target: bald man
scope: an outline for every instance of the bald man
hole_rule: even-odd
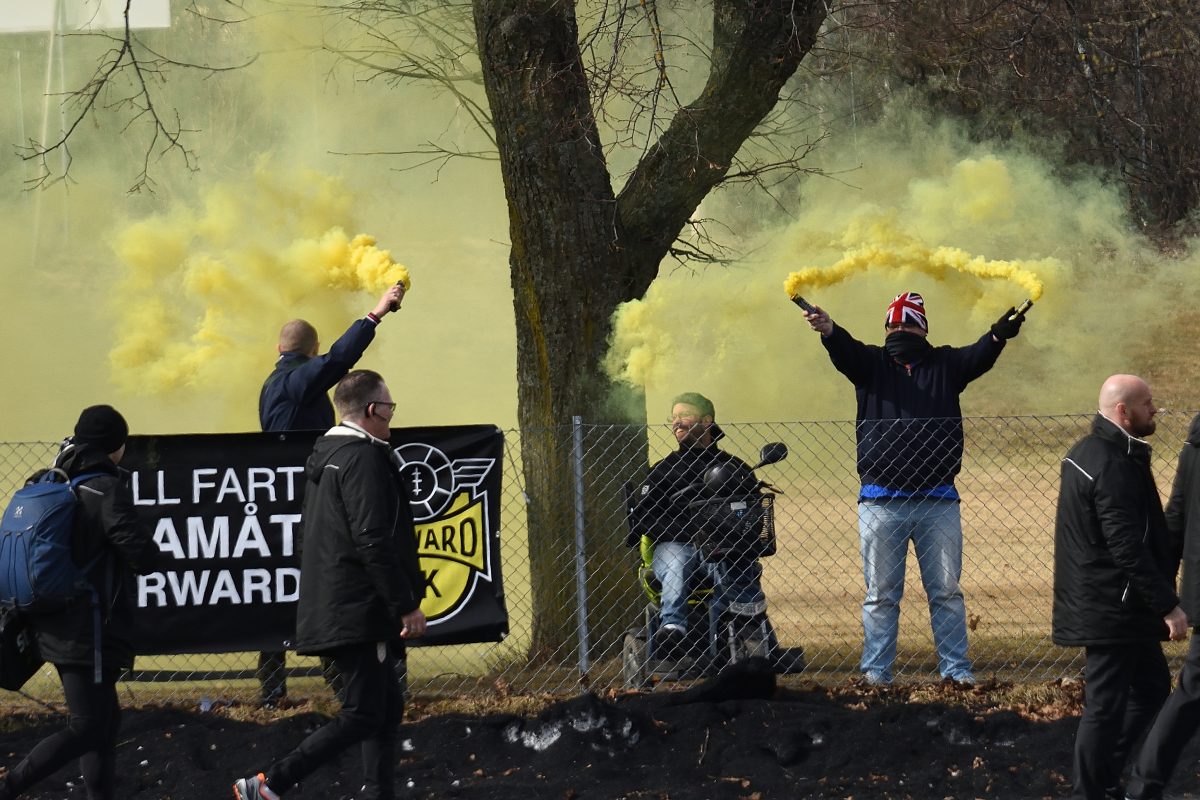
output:
[[[1135,375],[1113,375],[1104,382],[1099,394],[1099,409],[1090,434],[1077,443],[1062,462],[1055,535],[1053,611],[1053,640],[1057,645],[1085,647],[1085,705],[1075,740],[1072,798],[1095,800],[1123,796],[1119,779],[1131,746],[1161,706],[1170,689],[1170,675],[1160,641],[1185,639],[1188,623],[1173,586],[1178,551],[1170,535],[1150,465],[1151,446],[1143,439],[1155,432],[1155,408],[1149,386]]]
[[[328,430],[335,422],[333,407],[328,396],[329,390],[353,368],[375,336],[376,329],[386,314],[399,309],[405,293],[403,285],[395,285],[384,292],[374,309],[353,323],[325,354],[319,354],[319,337],[315,328],[303,319],[290,320],[281,328],[278,346],[279,357],[272,372],[265,381],[260,393],[259,413],[262,430],[269,432],[296,430]]]

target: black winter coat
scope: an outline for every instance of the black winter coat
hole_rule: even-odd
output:
[[[861,482],[909,492],[952,484],[961,467],[964,438],[959,397],[971,381],[990,371],[1004,347],[1004,341],[995,341],[990,332],[968,347],[933,347],[920,361],[908,367],[900,364],[881,346],[863,344],[836,324],[830,336],[821,339],[835,368],[854,384],[857,400],[856,420],[857,466]]]
[[[408,494],[390,447],[349,426],[339,425],[318,439],[307,462],[301,541],[301,574],[297,615],[296,652],[314,654],[353,644],[398,641],[402,616],[417,609],[425,593]]]
[[[693,527],[688,506],[689,501],[699,499],[701,495],[689,494],[676,498],[673,494],[690,485],[701,483],[705,472],[715,465],[726,464],[736,469],[744,469],[747,476],[753,476],[750,466],[740,459],[719,449],[716,443],[723,435],[718,426],[712,428],[714,440],[709,447],[697,448],[681,444],[679,449],[654,465],[632,499],[631,520],[631,534],[636,537],[646,535],[656,542],[691,542]]]
[[[1054,563],[1053,642],[1067,646],[1111,645],[1168,639],[1168,631],[1163,618],[1179,603],[1174,587],[1177,547],[1171,540],[1150,465],[1150,446],[1098,414],[1089,435],[1077,443],[1062,462],[1060,491],[1056,521]]]
[[[1193,627],[1200,626],[1200,414],[1192,421],[1187,439],[1181,450],[1172,491],[1165,513],[1167,525],[1174,543],[1181,543],[1182,555],[1182,575],[1180,584],[1181,604]]]
[[[259,411],[261,430],[268,432],[299,430],[325,430],[333,426],[335,419],[333,407],[327,392],[353,368],[375,336],[376,323],[367,317],[355,321],[325,354],[311,357],[293,351],[281,354],[272,373],[266,379],[260,392]]]
[[[150,532],[141,528],[134,513],[128,473],[121,470],[97,447],[67,444],[54,463],[73,478],[88,472],[102,473],[79,484],[76,491],[81,505],[75,515],[73,559],[80,568],[96,560],[86,576],[99,597],[101,616],[101,660],[104,670],[131,668],[135,653],[127,638],[134,607],[133,570],[144,572],[154,568],[158,551]],[[94,662],[94,611],[89,597],[85,596],[60,610],[30,614],[42,657],[52,664],[92,666]]]

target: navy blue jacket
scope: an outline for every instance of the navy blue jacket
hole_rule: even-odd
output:
[[[882,346],[864,344],[835,324],[831,335],[821,340],[834,366],[854,384],[857,398],[856,431],[858,472],[862,483],[905,491],[917,491],[951,485],[962,466],[963,434],[959,396],[969,383],[990,370],[1004,347],[1004,341],[995,341],[990,332],[966,347],[934,346],[922,360],[907,367],[894,360]]]
[[[376,322],[365,317],[355,321],[325,354],[313,357],[295,352],[286,352],[279,357],[274,370],[265,381],[260,393],[259,408],[260,425],[263,431],[272,432],[295,430],[327,430],[335,424],[335,414],[327,392],[353,368],[375,336]]]

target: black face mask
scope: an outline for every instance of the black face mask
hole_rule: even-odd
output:
[[[906,331],[893,331],[886,336],[885,343],[885,350],[898,362],[906,365],[914,363],[926,355],[932,348],[925,337],[919,334]]]

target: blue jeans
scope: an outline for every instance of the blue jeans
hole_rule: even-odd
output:
[[[688,616],[688,606],[687,602],[692,586],[693,578],[700,563],[699,552],[691,544],[680,542],[659,542],[655,546],[652,562],[653,571],[661,585],[660,618],[662,625],[674,624],[686,629]]]
[[[865,673],[876,673],[887,682],[893,679],[892,667],[896,656],[900,603],[904,591],[905,565],[909,541],[913,541],[923,584],[929,601],[932,634],[939,660],[939,672],[944,677],[962,679],[972,677],[972,665],[967,656],[967,634],[964,599],[959,583],[962,559],[962,534],[959,505],[956,501],[922,498],[897,498],[878,501],[863,501],[858,505],[860,538],[866,594],[862,610],[864,645],[860,668]]]

